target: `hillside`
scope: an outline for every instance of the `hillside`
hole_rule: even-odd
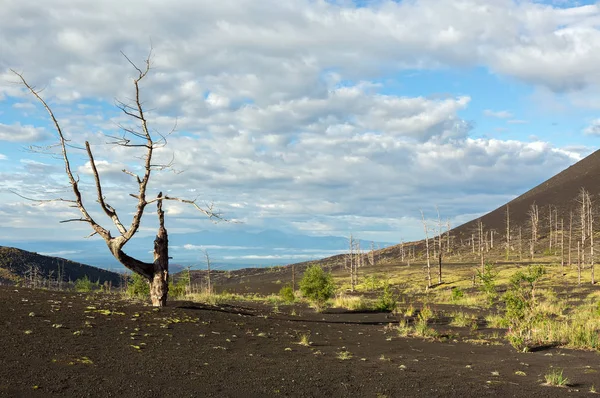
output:
[[[509,206],[511,222],[515,227],[521,226],[525,229],[529,222],[528,212],[531,205],[535,203],[538,207],[542,234],[548,234],[549,205],[556,210],[559,225],[562,218],[566,228],[568,224],[570,211],[576,212],[578,208],[576,199],[582,187],[590,193],[592,200],[600,194],[600,149],[554,176],[502,206],[484,215],[481,220],[487,230],[494,230],[501,235],[505,236],[506,224],[506,207]],[[478,219],[466,223],[452,230],[452,234],[460,238],[470,236],[477,227]]]
[[[102,284],[107,281],[111,283],[115,286],[119,285],[121,277],[119,274],[84,264],[61,258],[46,256],[16,248],[0,246],[0,282],[5,282],[14,281],[20,278],[30,278],[32,272],[36,277],[55,280],[59,274],[59,266],[63,281],[73,281],[87,275],[90,280],[94,282],[98,281]]]
[[[539,226],[538,241],[547,240],[549,233],[549,214],[552,207],[553,224],[560,230],[561,219],[564,223],[564,230],[568,231],[570,212],[573,211],[573,228],[576,229],[578,221],[577,214],[578,209],[577,198],[581,188],[585,188],[589,193],[593,201],[600,196],[600,186],[598,182],[600,175],[600,149],[578,162],[507,203],[477,219],[472,220],[455,228],[450,231],[453,253],[467,253],[471,251],[469,241],[474,233],[477,239],[477,227],[480,220],[483,224],[485,232],[494,231],[496,242],[503,242],[506,235],[506,210],[508,205],[510,212],[511,234],[515,239],[520,227],[525,241],[528,237],[529,225],[529,217],[528,213],[532,204],[537,204],[539,211]],[[381,260],[396,261],[401,255],[401,245],[395,245],[377,251],[375,255]],[[405,253],[412,249],[418,256],[422,256],[425,248],[424,240],[405,243]],[[327,264],[340,264],[343,260],[343,254],[322,259],[318,263]]]

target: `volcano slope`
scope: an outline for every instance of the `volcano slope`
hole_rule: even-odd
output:
[[[349,312],[319,314],[305,307],[281,307],[277,313],[253,304],[211,306],[182,302],[172,302],[169,307],[158,309],[121,300],[113,296],[0,287],[0,333],[2,344],[0,356],[0,397],[43,397],[54,396],[87,397],[129,396],[134,397],[254,397],[277,396],[310,397],[332,396],[375,397],[435,397],[506,396],[541,397],[588,395],[593,382],[598,383],[598,353],[554,349],[526,354],[517,352],[508,345],[479,346],[450,339],[445,342],[429,342],[413,338],[402,338],[386,331],[388,323],[393,321],[390,314]],[[564,388],[543,386],[544,376],[550,368],[562,368],[571,380],[571,386]],[[309,336],[310,345],[299,345],[302,335]]]

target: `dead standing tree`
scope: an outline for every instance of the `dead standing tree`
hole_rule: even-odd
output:
[[[432,287],[432,277],[431,272],[430,253],[429,246],[428,229],[427,224],[425,220],[423,211],[421,209],[422,221],[423,225],[426,239],[425,238],[426,250],[427,272],[427,280],[428,284],[427,287],[430,288]]]
[[[532,261],[535,254],[535,247],[538,237],[539,215],[539,210],[538,205],[534,203],[530,205],[530,209],[528,213],[530,224],[531,233],[530,246],[530,257]]]
[[[121,171],[137,181],[137,193],[129,195],[138,200],[130,225],[126,226],[122,223],[117,210],[107,203],[100,177],[89,142],[85,141],[85,149],[94,178],[97,200],[101,209],[112,221],[118,232],[115,237],[109,229],[100,225],[89,213],[80,190],[79,176],[73,173],[68,148],[74,148],[68,142],[58,121],[49,105],[40,95],[41,90],[36,91],[19,72],[12,70],[26,88],[44,107],[52,121],[59,140],[58,145],[68,179],[75,199],[52,199],[37,202],[46,202],[55,201],[67,203],[80,211],[82,217],[61,221],[65,222],[83,222],[89,224],[93,231],[89,236],[98,235],[103,238],[111,253],[120,263],[130,270],[144,277],[150,285],[150,296],[153,306],[165,306],[167,301],[169,264],[168,247],[168,235],[165,227],[163,205],[164,200],[177,201],[193,205],[199,211],[212,219],[221,219],[220,215],[212,211],[212,206],[200,207],[195,201],[166,196],[161,193],[150,200],[147,196],[147,189],[153,170],[164,169],[170,165],[157,165],[153,163],[154,149],[167,145],[165,136],[156,139],[150,131],[140,95],[140,83],[150,71],[152,52],[145,60],[145,67],[141,69],[123,54],[136,71],[136,76],[133,80],[134,98],[130,104],[117,101],[117,107],[128,117],[136,122],[137,128],[121,127],[124,134],[111,144],[122,147],[140,149],[146,152],[142,158],[142,176],[125,169]],[[123,247],[131,240],[138,231],[146,206],[156,202],[159,227],[154,243],[153,262],[144,262],[128,255],[123,251]]]

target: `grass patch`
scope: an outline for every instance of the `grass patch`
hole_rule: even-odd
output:
[[[466,327],[470,326],[476,321],[475,317],[471,315],[464,312],[458,312],[451,314],[452,320],[450,323],[451,326],[462,327]]]
[[[561,386],[559,387],[567,386],[569,382],[569,379],[563,375],[563,370],[561,369],[554,369],[547,373],[544,377],[547,385],[552,386]]]
[[[350,310],[357,311],[364,310],[368,310],[373,308],[373,302],[361,296],[352,296],[341,294],[331,300],[330,303],[332,307],[340,308],[344,308]]]

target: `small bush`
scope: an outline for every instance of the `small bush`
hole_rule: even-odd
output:
[[[453,287],[451,291],[451,300],[452,302],[456,302],[463,298],[464,296],[464,291],[461,289],[457,287]]]
[[[382,311],[394,311],[397,307],[397,301],[390,288],[389,284],[386,283],[383,291],[375,303],[375,309]]]
[[[480,288],[481,291],[486,294],[489,304],[492,305],[497,296],[495,281],[498,273],[494,268],[494,264],[487,262],[484,266],[483,273],[481,270],[477,270],[477,277],[481,283]]]
[[[293,289],[291,286],[287,285],[287,286],[282,287],[279,292],[279,295],[281,299],[287,303],[293,303],[295,300],[295,294]]]
[[[133,298],[137,298],[144,299],[150,297],[150,286],[148,281],[142,276],[136,273],[133,273],[130,278],[130,280],[127,289],[127,296]]]
[[[374,275],[370,275],[365,278],[365,285],[369,291],[373,291],[377,289],[380,285],[379,279]]]
[[[75,282],[75,290],[78,292],[88,292],[92,291],[94,284],[94,283],[90,281],[87,275],[82,278],[77,279]]]
[[[509,327],[509,331],[507,335],[509,341],[516,349],[523,350],[528,350],[527,344],[531,342],[532,337],[532,333],[536,328],[536,324],[540,322],[543,318],[542,314],[536,311],[536,302],[535,291],[537,284],[544,273],[544,268],[541,266],[529,266],[527,272],[517,271],[510,279],[509,290],[504,294],[503,299],[505,303],[505,317]]]
[[[311,301],[319,308],[330,298],[335,294],[335,287],[331,273],[327,273],[318,265],[313,265],[307,268],[300,283],[300,290],[305,298]]]

